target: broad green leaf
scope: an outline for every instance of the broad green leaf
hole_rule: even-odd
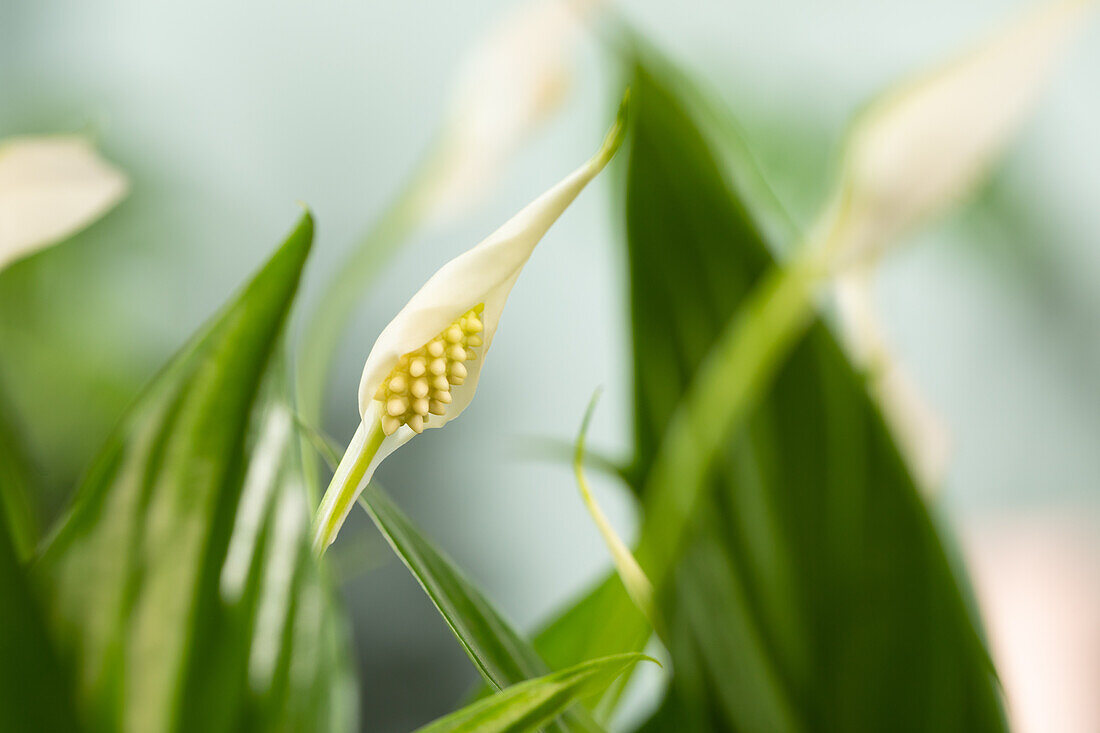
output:
[[[32,480],[28,464],[17,427],[13,424],[7,403],[0,393],[0,511],[4,514],[5,528],[17,557],[24,562],[32,556],[38,537],[37,525],[31,502]]]
[[[418,733],[445,733],[449,732],[476,733],[518,733],[537,729],[579,699],[604,689],[625,671],[646,657],[640,654],[624,654],[592,660],[546,676],[513,685],[494,695],[477,701],[447,716],[419,729]]]
[[[80,729],[73,704],[71,675],[58,658],[45,628],[44,615],[34,595],[9,530],[10,524],[5,504],[0,501],[0,731],[76,731]],[[7,473],[0,475],[0,481],[8,481]]]
[[[360,496],[360,503],[397,554],[423,588],[487,683],[498,691],[520,682],[545,675],[551,670],[529,644],[512,627],[469,580],[465,578],[452,561],[434,546],[399,509],[379,486],[372,484]],[[569,712],[569,724],[575,728],[598,729],[580,710]]]
[[[742,423],[719,409],[724,404],[746,408],[726,395],[688,405],[700,411],[681,415],[702,439],[671,446],[690,471],[660,488],[688,507],[697,490],[702,501],[671,583],[661,590],[675,675],[673,695],[700,729],[817,730],[999,730],[1004,726],[994,678],[936,531],[873,401],[825,325],[813,323],[783,361],[781,352],[772,355],[776,372],[756,374],[755,408]],[[637,486],[652,490],[652,463],[676,414],[703,366],[732,385],[747,376],[735,362],[723,363],[715,345],[774,305],[763,289],[788,287],[790,282],[773,272],[773,257],[705,137],[648,60],[634,75],[635,125],[627,184],[627,227],[635,357]],[[710,455],[699,446],[718,442],[722,450]],[[648,521],[661,525],[646,495]],[[697,486],[687,475],[706,477]]]
[[[297,625],[295,610],[307,602],[292,589],[297,580],[320,571],[302,565],[308,510],[300,482],[284,480],[284,448],[272,433],[273,412],[260,405],[276,390],[271,367],[312,239],[312,220],[307,214],[267,264],[229,305],[182,350],[150,384],[112,434],[79,489],[73,505],[35,569],[55,637],[76,671],[77,695],[82,716],[91,729],[136,731],[223,730],[278,727],[294,719],[273,712],[272,695],[289,708],[300,705],[303,694],[317,694],[312,687],[287,687],[278,678],[294,668],[284,641]],[[304,640],[330,633],[315,617],[327,615],[314,594]],[[325,682],[326,673],[314,672],[313,677]]]

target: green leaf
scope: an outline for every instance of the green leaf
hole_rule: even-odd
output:
[[[553,669],[563,669],[588,659],[644,649],[653,632],[649,622],[630,598],[617,573],[611,572],[608,576],[561,611],[534,637],[534,649]],[[626,682],[625,675],[605,693],[601,691],[581,701],[590,709],[613,708]]]
[[[235,299],[176,356],[142,394],[110,438],[80,486],[73,505],[36,568],[54,634],[77,672],[77,694],[82,716],[93,730],[190,731],[223,731],[266,727],[288,719],[272,712],[272,691],[295,689],[296,699],[279,702],[293,708],[305,692],[278,679],[298,661],[289,659],[285,639],[299,625],[293,614],[305,600],[295,597],[294,586],[320,571],[303,563],[308,512],[301,479],[287,481],[284,463],[290,417],[283,415],[283,439],[271,438],[272,412],[263,406],[277,386],[271,367],[311,243],[313,224],[308,213],[272,258]],[[313,600],[313,617],[330,615]],[[273,645],[265,658],[258,649],[261,642]],[[257,675],[257,654],[265,662]]]
[[[498,690],[516,682],[540,676],[550,671],[545,664],[482,595],[440,551],[436,550],[377,484],[372,484],[361,495],[360,502],[396,553],[421,585],[483,677]]]
[[[42,613],[16,551],[5,504],[0,502],[0,618],[0,731],[75,731],[80,729],[73,705],[71,676],[59,660],[49,638]],[[7,473],[0,480],[7,481]]]
[[[802,284],[776,273],[770,251],[704,136],[649,58],[634,74],[635,125],[627,184],[627,228],[635,359],[637,487],[645,487],[646,523],[660,533],[668,512],[653,509],[651,491],[666,492],[673,510],[696,508],[687,546],[673,548],[674,535],[652,544],[665,563],[682,553],[670,584],[660,589],[675,673],[673,694],[701,729],[780,730],[881,730],[902,727],[925,730],[1002,730],[999,698],[987,659],[929,515],[867,390],[824,325],[815,322],[794,344],[773,343],[763,372],[749,374],[741,361],[722,361],[738,349],[715,349],[722,339],[771,338],[761,325],[797,302]],[[751,377],[752,395],[695,395],[685,404],[693,384],[721,385],[724,391]],[[653,459],[663,450],[685,471],[653,481]],[[639,547],[638,559],[659,587],[659,581]],[[664,443],[670,426],[681,431],[679,443]]]
[[[23,563],[32,557],[38,537],[38,531],[30,497],[33,484],[28,463],[18,431],[9,416],[10,409],[0,393],[0,510],[3,514],[10,541],[19,560]]]
[[[454,564],[421,533],[377,484],[371,484],[360,497],[360,503],[397,554],[423,588],[487,683],[497,690],[547,674],[551,669]],[[568,713],[570,725],[590,730],[599,728],[579,710]],[[560,724],[554,723],[555,729],[561,729]]]
[[[513,685],[499,693],[475,702],[460,710],[419,729],[419,733],[446,733],[452,731],[467,733],[519,733],[537,729],[578,699],[604,689],[626,670],[647,656],[639,654],[623,654],[589,661],[543,677]]]
[[[211,626],[219,635],[199,651],[203,656],[186,688],[187,705],[179,729],[206,728],[210,711],[225,706],[224,718],[240,715],[239,729],[266,730],[353,730],[355,726],[356,691],[347,653],[350,637],[324,568],[317,564],[308,545],[309,510],[291,409],[282,399],[287,382],[274,379],[264,388],[273,393],[260,419],[258,434],[244,479],[242,493],[219,579],[218,598]],[[240,713],[233,712],[238,702],[232,691],[238,689]]]

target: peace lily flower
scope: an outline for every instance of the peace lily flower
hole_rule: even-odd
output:
[[[965,196],[978,183],[1030,113],[1060,53],[1095,5],[1095,0],[1061,0],[1032,10],[974,49],[942,67],[903,84],[878,99],[854,124],[848,141],[838,193],[819,233],[826,242],[826,262],[843,266],[858,260],[873,259],[886,245]]]
[[[1094,4],[1095,0],[1062,0],[1032,10],[978,47],[939,68],[900,85],[885,94],[855,121],[850,132],[837,193],[814,229],[812,240],[823,244],[821,251],[808,254],[824,257],[825,268],[837,274],[834,285],[841,327],[854,361],[867,371],[870,390],[875,394],[919,485],[933,492],[945,477],[951,445],[944,423],[886,345],[872,297],[872,271],[888,245],[973,191],[1032,110],[1059,54]]]
[[[596,155],[521,211],[481,243],[444,265],[415,295],[380,334],[367,359],[358,392],[361,423],[335,473],[318,510],[313,549],[319,554],[332,542],[355,501],[383,459],[422,430],[441,427],[461,413],[474,397],[484,359],[491,345],[505,302],[523,267],[541,238],[584,188],[606,165],[623,141],[626,99],[616,121]]]
[[[458,69],[433,168],[434,175],[420,192],[422,205],[430,218],[438,222],[466,210],[490,188],[506,161],[527,136],[560,107],[573,80],[573,53],[583,33],[587,4],[572,0],[528,0],[508,12],[467,55]]]
[[[79,136],[50,135],[16,137],[0,142],[0,271],[16,260],[47,246],[60,242],[103,215],[123,197],[128,186],[126,176],[101,158],[87,139]]]
[[[580,6],[598,4],[599,0],[526,0],[515,5],[471,50],[459,64],[442,125],[426,159],[341,266],[324,290],[305,332],[298,382],[299,408],[307,421],[318,423],[333,355],[354,308],[379,267],[416,228],[441,226],[478,203],[494,185],[517,148],[543,123],[558,111],[572,82],[575,46],[583,35],[586,13]],[[307,452],[305,462],[313,463]]]

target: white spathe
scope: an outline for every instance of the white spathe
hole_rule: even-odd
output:
[[[887,346],[873,300],[872,272],[886,248],[906,233],[945,210],[972,191],[1031,111],[1059,54],[1095,4],[1094,0],[1059,0],[1032,10],[969,52],[886,93],[855,120],[849,133],[838,189],[812,231],[811,242],[822,242],[824,263],[836,275],[834,285],[840,325],[853,360],[867,371],[870,388],[877,398],[915,478],[925,491],[936,491],[945,478],[952,448],[946,425]]]
[[[417,434],[407,423],[383,438],[381,425],[382,405],[374,396],[404,354],[420,349],[475,306],[481,305],[482,342],[476,359],[465,363],[468,372],[462,384],[451,385],[452,400],[444,415],[428,414],[423,428],[439,428],[462,413],[473,397],[508,295],[538,242],[590,181],[605,167],[620,145],[625,131],[625,99],[618,118],[595,156],[519,212],[484,241],[444,265],[423,286],[380,334],[366,361],[359,389],[360,424],[326,491],[315,518],[314,549],[319,555],[332,542],[360,493],[365,489],[377,467],[387,456]]]
[[[517,147],[560,107],[572,83],[575,51],[584,30],[584,7],[569,0],[528,0],[512,9],[481,39],[459,66],[437,152],[438,160],[434,177],[422,192],[422,206],[432,222],[445,221],[468,209],[470,204],[483,196]]]
[[[900,236],[968,194],[982,178],[1031,111],[1060,53],[1094,7],[1096,0],[1059,0],[1028,12],[977,47],[953,61],[888,91],[855,121],[847,141],[838,196],[834,202],[827,254],[832,262],[841,264],[872,257]]]
[[[73,135],[18,136],[0,142],[0,271],[16,260],[42,248],[61,241],[100,217],[125,195],[128,185],[126,175],[101,158],[87,138]]]
[[[366,361],[359,389],[360,414],[365,422],[380,418],[381,404],[373,398],[382,382],[398,363],[400,357],[423,346],[470,309],[480,304],[485,305],[481,318],[484,329],[477,359],[466,363],[468,374],[463,384],[452,388],[452,401],[444,415],[428,415],[424,428],[439,428],[462,413],[473,397],[507,298],[521,271],[539,241],[583,189],[603,168],[617,149],[623,134],[623,121],[621,117],[609,133],[597,154],[552,188],[537,198],[482,242],[447,263],[434,274],[381,332]],[[387,453],[415,435],[410,427],[403,426],[385,440],[381,453]]]

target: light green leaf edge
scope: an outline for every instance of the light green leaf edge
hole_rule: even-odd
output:
[[[642,654],[632,653],[595,659],[543,677],[516,684],[490,697],[479,700],[445,717],[419,729],[417,733],[519,733],[536,729],[580,698],[602,691],[627,669],[642,660],[656,661]]]
[[[494,690],[499,691],[517,683],[545,675],[551,670],[535,651],[449,559],[430,542],[400,510],[380,486],[372,482],[359,498],[359,503],[427,594],[481,675]],[[560,723],[554,723],[554,729],[598,731],[600,727],[582,709],[567,711],[568,729]]]

